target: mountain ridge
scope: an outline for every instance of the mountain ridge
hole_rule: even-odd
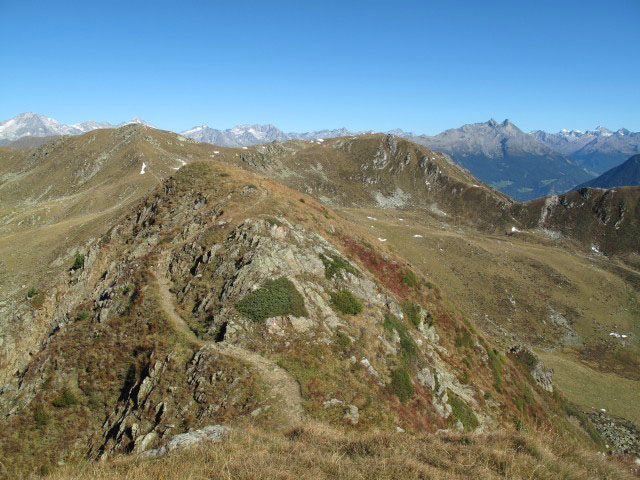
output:
[[[608,189],[623,186],[640,186],[640,154],[631,157],[623,163],[605,172],[596,178],[576,187],[576,190],[587,187],[598,188],[604,188]]]
[[[593,171],[600,174],[622,163],[629,157],[640,152],[640,132],[632,132],[624,128],[619,129],[615,132],[599,125],[595,130],[582,131],[578,130],[562,130],[556,133],[549,133],[537,130],[528,133],[542,141],[557,151],[577,160],[580,164]]]
[[[465,125],[458,128],[447,130],[435,136],[420,135],[406,137],[433,150],[446,153],[477,177],[493,187],[521,201],[525,201],[570,190],[575,185],[594,176],[568,157],[556,152],[541,141],[523,132],[507,118],[499,124],[494,118],[485,122]]]

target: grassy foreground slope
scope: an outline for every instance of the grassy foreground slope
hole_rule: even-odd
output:
[[[65,467],[46,477],[55,480],[76,480],[88,478],[99,480],[160,480],[212,478],[231,478],[241,480],[301,479],[310,480],[353,479],[408,479],[461,480],[470,478],[551,480],[556,479],[632,479],[637,468],[631,462],[623,466],[592,452],[588,452],[548,432],[537,432],[533,434],[496,432],[488,435],[452,434],[421,436],[382,432],[365,434],[338,430],[319,424],[312,424],[286,432],[276,433],[249,426],[235,432],[220,444],[202,446],[151,462],[132,458],[123,458],[107,463],[94,463]]]

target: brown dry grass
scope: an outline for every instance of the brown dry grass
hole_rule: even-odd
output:
[[[632,478],[628,466],[575,446],[548,432],[538,432],[534,435],[502,432],[488,435],[468,435],[458,434],[411,436],[406,434],[374,433],[367,434],[347,433],[318,424],[314,424],[282,434],[249,427],[234,432],[220,444],[207,444],[156,460],[144,460],[133,457],[120,457],[106,462],[64,466],[46,478],[64,480],[92,478],[97,480],[226,479],[264,480],[269,479],[448,479],[584,479],[588,478],[611,479]]]

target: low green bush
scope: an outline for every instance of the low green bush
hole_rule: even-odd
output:
[[[31,298],[39,294],[39,290],[37,288],[33,287],[32,287],[28,290],[27,295],[28,296],[26,297]]]
[[[362,304],[358,300],[349,290],[344,289],[331,294],[331,304],[335,310],[347,315],[356,315],[362,312],[363,308]]]
[[[415,389],[408,370],[407,368],[402,367],[393,371],[391,375],[391,388],[401,402],[405,402],[411,399],[415,393]]]
[[[485,348],[489,357],[489,361],[490,367],[494,375],[495,385],[496,391],[502,394],[503,388],[503,374],[504,358],[497,350],[489,348]]]
[[[455,346],[461,348],[461,347],[465,347],[469,348],[473,346],[474,342],[472,337],[469,331],[465,329],[455,340]]]
[[[357,275],[357,271],[349,262],[338,255],[329,253],[328,256],[322,254],[318,255],[324,265],[325,269],[325,275],[327,279],[332,279],[342,271],[345,271]]]
[[[71,268],[72,270],[76,270],[80,269],[84,267],[84,260],[85,258],[83,254],[77,253],[75,257],[74,262]]]
[[[304,304],[304,299],[290,280],[285,277],[281,277],[275,280],[268,280],[258,289],[248,294],[241,300],[235,304],[235,308],[240,312],[252,320],[259,322],[272,317],[288,315],[293,315],[298,317],[305,316],[309,316]]]
[[[44,408],[42,404],[37,404],[34,410],[34,420],[37,428],[42,428],[47,425],[49,421],[49,417]]]
[[[409,300],[404,300],[401,304],[402,309],[407,318],[407,320],[415,326],[418,327],[420,323],[420,307],[416,304]]]
[[[383,325],[384,328],[389,331],[397,331],[400,341],[401,354],[404,360],[407,361],[413,360],[417,356],[418,348],[410,334],[407,326],[399,319],[394,315],[389,312],[385,313],[385,319]]]
[[[336,333],[336,343],[341,346],[344,347],[348,347],[352,344],[351,340],[347,334],[342,331],[338,330]]]
[[[479,426],[479,422],[474,412],[461,398],[449,389],[447,389],[448,402],[452,409],[451,417],[456,420],[460,421],[466,431],[470,431],[474,430]]]
[[[68,389],[65,388],[59,396],[52,401],[52,405],[57,408],[65,408],[74,404],[77,403],[77,400],[73,393]]]
[[[76,321],[81,321],[86,319],[90,316],[90,312],[86,310],[82,310],[76,317]]]
[[[414,272],[408,269],[407,269],[401,277],[401,281],[411,288],[415,288],[418,284],[418,279]]]

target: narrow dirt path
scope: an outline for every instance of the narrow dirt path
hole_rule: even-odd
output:
[[[295,379],[285,370],[272,361],[255,352],[247,350],[239,346],[202,340],[196,336],[176,310],[174,304],[174,297],[169,288],[169,281],[164,277],[152,271],[157,283],[157,290],[160,306],[177,332],[193,343],[201,347],[211,348],[223,354],[249,364],[259,373],[272,392],[280,396],[282,401],[282,415],[290,427],[300,424],[304,419],[304,410],[302,406],[303,401],[299,385]]]

